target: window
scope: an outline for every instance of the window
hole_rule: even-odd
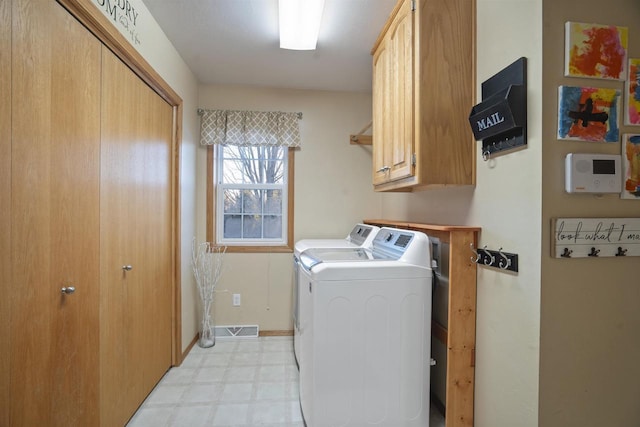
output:
[[[293,149],[281,146],[241,146],[217,144],[209,147],[208,176],[208,210],[207,239],[226,246],[228,252],[274,252],[291,251],[293,244],[293,211]]]

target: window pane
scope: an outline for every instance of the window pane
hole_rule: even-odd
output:
[[[242,240],[248,240],[247,245],[259,245],[260,240],[269,239],[264,245],[280,245],[286,238],[288,224],[282,224],[287,207],[287,174],[286,167],[289,150],[285,147],[262,146],[258,147],[218,146],[218,154],[216,158],[216,166],[219,172],[218,179],[218,205],[217,222],[222,225],[218,242],[233,245],[243,245]]]
[[[284,183],[284,171],[285,147],[248,147],[224,146],[222,149],[222,183],[255,183],[259,184],[270,183]]]
[[[243,213],[247,214],[258,213],[262,213],[262,198],[263,190],[243,190]]]
[[[240,190],[236,190],[226,189],[224,192],[224,213],[242,213],[242,193]]]
[[[224,238],[240,238],[242,237],[241,233],[242,229],[242,215],[224,215],[224,223],[223,232]]]
[[[282,190],[265,190],[265,206],[264,211],[265,213],[282,214]]]
[[[262,238],[262,215],[245,215],[243,225],[243,238]]]
[[[279,216],[273,215],[268,215],[264,217],[264,238],[272,238],[276,239],[278,238],[282,238],[282,217],[278,215]]]

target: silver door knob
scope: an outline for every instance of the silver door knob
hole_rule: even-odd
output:
[[[65,295],[73,294],[75,291],[75,287],[71,286],[67,286],[69,287],[62,287],[61,289],[61,293]]]
[[[122,265],[122,270],[126,271],[130,271],[134,268],[130,265],[124,265],[123,267]]]

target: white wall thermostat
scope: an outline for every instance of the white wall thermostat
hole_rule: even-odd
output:
[[[620,193],[622,189],[621,164],[621,155],[594,154],[578,153],[568,153],[565,159],[565,190],[569,193]]]

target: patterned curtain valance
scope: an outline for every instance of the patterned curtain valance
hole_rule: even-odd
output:
[[[197,110],[201,117],[201,134],[200,141],[201,145],[225,144],[243,146],[275,146],[300,147],[299,126],[298,122],[300,113],[272,112],[246,111],[216,110]]]

